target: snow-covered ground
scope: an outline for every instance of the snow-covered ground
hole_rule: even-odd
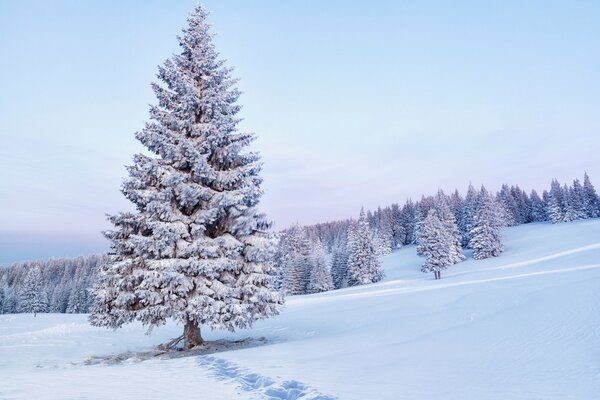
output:
[[[0,315],[0,399],[297,399],[533,399],[600,399],[600,219],[558,225],[532,224],[505,230],[506,251],[500,258],[478,261],[471,259],[449,269],[438,282],[418,271],[422,260],[416,256],[414,247],[407,247],[385,258],[386,281],[377,284],[316,295],[291,297],[282,316],[258,324],[254,330],[234,333],[204,332],[207,339],[228,338],[267,337],[267,345],[209,355],[174,359],[130,360],[114,365],[84,365],[87,357],[132,351],[143,351],[180,334],[181,327],[172,324],[154,331],[149,337],[139,325],[128,326],[116,332],[90,327],[83,315]]]

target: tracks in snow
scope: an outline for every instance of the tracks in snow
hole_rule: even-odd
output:
[[[263,399],[272,400],[294,400],[298,399],[309,400],[334,400],[336,397],[325,395],[297,380],[278,381],[273,378],[250,372],[230,361],[212,356],[203,356],[198,358],[198,364],[202,367],[207,368],[213,372],[217,379],[222,380],[230,381],[238,385],[243,391],[250,392],[254,392]]]

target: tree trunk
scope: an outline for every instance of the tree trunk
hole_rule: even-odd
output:
[[[200,328],[197,322],[193,321],[187,321],[184,327],[184,349],[187,350],[197,346],[203,345],[204,341],[201,336]]]

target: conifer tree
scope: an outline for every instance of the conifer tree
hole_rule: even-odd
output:
[[[500,206],[482,185],[477,201],[477,205],[475,210],[473,227],[469,237],[471,237],[469,246],[473,251],[473,255],[476,260],[499,256],[502,251],[501,232],[502,222]]]
[[[361,285],[378,282],[383,278],[384,274],[379,261],[372,241],[372,237],[367,218],[363,209],[361,211],[354,235],[353,242],[348,261],[348,282],[349,286]]]
[[[511,189],[508,185],[504,184],[501,188],[496,197],[497,202],[499,203],[503,211],[504,216],[503,218],[507,225],[508,226],[513,226],[519,224],[518,210],[518,206],[516,202],[515,198]]]
[[[546,206],[543,200],[539,197],[538,193],[533,189],[530,195],[531,205],[531,213],[533,222],[540,222],[548,220]]]
[[[306,231],[301,226],[297,226],[293,231],[289,248],[290,252],[286,262],[284,284],[284,293],[291,295],[299,295],[307,293],[311,263],[310,256],[311,251],[309,242]]]
[[[20,294],[20,303],[19,301],[20,312],[27,313],[33,313],[35,318],[38,312],[46,312],[47,303],[46,294],[42,288],[42,278],[40,269],[37,266],[29,270],[25,278]]]
[[[409,199],[404,205],[401,210],[400,215],[400,223],[403,229],[404,233],[404,239],[403,244],[407,245],[416,243],[415,227],[417,220],[416,209],[414,203]]]
[[[179,39],[181,53],[173,56],[160,67],[158,76],[162,84],[152,84],[159,103],[150,108],[150,121],[135,137],[158,157],[137,154],[121,191],[137,208],[136,212],[122,213],[109,217],[116,229],[104,233],[111,242],[112,262],[102,268],[94,293],[96,304],[90,319],[93,324],[115,328],[136,320],[152,328],[172,319],[184,324],[184,348],[190,348],[202,344],[200,325],[231,330],[250,327],[255,320],[276,315],[284,299],[273,288],[273,268],[269,262],[276,244],[268,233],[269,221],[256,209],[262,193],[259,154],[247,151],[254,135],[238,132],[239,92],[228,68],[215,50],[203,7],[198,6],[188,19],[189,24]]]
[[[449,205],[450,209],[452,212],[457,223],[458,225],[460,220],[463,206],[464,206],[464,201],[457,188],[452,194],[449,199]],[[460,231],[460,226],[459,229]]]
[[[311,259],[311,263],[310,280],[307,289],[308,293],[318,293],[328,291],[333,289],[333,283],[330,269],[325,259],[325,252],[321,243],[317,243],[313,246],[314,250]]]
[[[405,244],[406,237],[407,233],[402,223],[402,213],[401,209],[398,204],[392,204],[390,212],[390,217],[391,221],[393,244],[393,248],[398,248]]]
[[[467,247],[470,240],[470,233],[473,226],[473,220],[477,199],[477,192],[470,182],[460,214],[460,218],[458,223],[461,236],[461,244]]]
[[[339,289],[348,286],[348,253],[346,243],[340,243],[333,249],[332,256],[332,261],[331,272],[333,285],[335,289]]]
[[[81,313],[85,312],[88,308],[88,298],[86,289],[84,284],[80,282],[73,282],[71,292],[68,301],[66,311],[68,313]]]
[[[450,253],[452,264],[456,264],[466,259],[462,252],[461,239],[459,231],[454,215],[451,211],[448,204],[448,199],[442,191],[439,191],[435,199],[434,209],[443,225],[449,238],[451,246]]]
[[[565,183],[562,188],[564,211],[563,218],[562,222],[567,222],[574,221],[578,219],[577,206],[577,201],[574,195],[572,187],[568,187]]]
[[[570,210],[567,211],[573,213],[571,220],[578,220],[587,218],[587,214],[585,204],[585,198],[583,188],[579,180],[575,179],[572,186],[569,190],[569,199],[568,206]]]
[[[420,244],[422,253],[425,257],[425,261],[420,270],[424,273],[434,272],[435,279],[441,279],[441,272],[453,264],[453,239],[440,219],[436,211],[431,209],[423,222],[423,226],[421,235]]]
[[[592,184],[588,175],[586,171],[584,174],[584,181],[582,193],[583,203],[583,207],[585,211],[588,218],[595,218],[600,217],[600,200],[593,185]]]
[[[298,241],[301,237],[302,229],[297,222],[294,226],[279,234],[279,241],[273,262],[275,270],[275,288],[284,292],[285,292],[285,282],[287,274],[287,268],[291,265],[291,261],[299,245]]]
[[[414,239],[417,246],[417,255],[423,255],[419,246],[420,242],[420,237],[424,227],[424,222],[427,216],[429,211],[435,206],[435,202],[434,197],[430,196],[422,196],[421,200],[416,204],[415,209]]]
[[[1,276],[0,274],[0,314],[2,314],[7,305],[8,287],[7,278],[6,274],[2,274]]]
[[[561,186],[555,178],[551,184],[551,188],[549,194],[549,199],[547,203],[548,210],[548,214],[551,221],[556,224],[565,221],[565,214],[566,210],[565,203],[565,195]]]

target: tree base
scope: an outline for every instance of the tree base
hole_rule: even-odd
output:
[[[200,328],[197,322],[191,321],[187,321],[184,327],[183,340],[184,338],[184,350],[188,350],[193,348],[204,344],[204,340],[201,336]]]

